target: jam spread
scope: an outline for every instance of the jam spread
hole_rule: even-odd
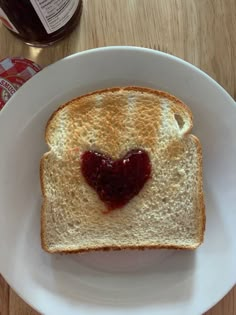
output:
[[[87,151],[82,154],[81,159],[81,171],[88,184],[95,190],[100,198],[106,205],[108,211],[120,208],[130,201],[130,199],[137,195],[151,175],[151,163],[148,154],[144,150],[138,149],[130,150],[123,158],[114,161],[110,157],[95,151]]]
[[[48,25],[54,18],[54,25],[59,22],[55,20],[55,14],[59,15],[62,10],[65,10],[65,6],[69,7],[71,4],[70,0],[65,2],[65,4],[62,3],[62,1],[41,1],[40,4],[43,8],[47,6],[48,10],[47,16],[40,19],[40,15],[36,13],[35,7],[39,6],[36,1],[24,0],[0,0],[0,8],[8,18],[9,22],[5,18],[0,15],[0,17],[4,23],[14,35],[25,41],[26,43],[41,47],[51,44],[56,41],[64,37],[72,31],[77,24],[80,18],[82,6],[82,0],[79,0],[75,11],[72,16],[67,23],[55,31],[48,31],[43,24],[43,20]],[[54,5],[55,9],[50,17],[50,10]],[[67,11],[61,19],[66,17]],[[36,3],[33,7],[32,3]],[[44,20],[47,18],[49,20]],[[60,8],[59,3],[61,6]]]

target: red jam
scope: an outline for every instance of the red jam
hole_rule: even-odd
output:
[[[87,151],[83,153],[81,158],[82,162],[81,169],[83,175],[87,182],[97,193],[102,201],[106,204],[108,211],[123,207],[127,203],[136,195],[137,195],[151,175],[151,163],[148,154],[144,150],[138,149],[130,150],[123,158],[114,161],[109,157],[96,151]]]

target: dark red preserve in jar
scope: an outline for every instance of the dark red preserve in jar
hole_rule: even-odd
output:
[[[79,22],[82,9],[82,0],[0,0],[0,18],[5,26],[18,37],[30,45],[42,47],[52,44],[61,39],[71,32]]]

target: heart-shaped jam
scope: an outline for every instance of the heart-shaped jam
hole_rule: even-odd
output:
[[[82,162],[81,169],[82,173],[88,184],[95,190],[102,201],[106,204],[108,211],[124,206],[129,200],[139,193],[139,192],[143,187],[146,181],[150,178],[151,172],[151,163],[148,154],[144,150],[138,149],[130,150],[123,158],[114,161],[110,157],[95,151],[87,151],[83,153],[81,158]]]

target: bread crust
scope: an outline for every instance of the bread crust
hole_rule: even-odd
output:
[[[144,92],[154,94],[158,96],[162,96],[167,98],[172,101],[177,105],[181,107],[187,112],[188,112],[189,116],[192,117],[192,113],[186,104],[185,104],[177,98],[174,96],[166,92],[160,90],[156,90],[149,88],[145,87],[130,86],[126,87],[118,87],[108,88],[91,92],[81,96],[75,98],[63,104],[55,111],[54,112],[49,119],[45,130],[45,139],[48,144],[49,132],[49,126],[51,123],[53,119],[62,109],[70,104],[75,100],[79,101],[83,98],[86,98],[93,95],[98,95],[103,94],[107,92],[126,91],[131,91]],[[188,134],[191,130],[193,126],[192,119],[191,120],[191,124],[185,134]]]
[[[74,249],[68,246],[66,249],[49,249],[45,241],[45,228],[46,224],[45,219],[45,201],[41,208],[41,243],[42,247],[46,252],[51,253],[62,253],[67,254],[74,253],[80,253],[94,251],[102,251],[125,250],[129,250],[133,249],[137,250],[154,249],[168,249],[191,250],[195,249],[203,242],[206,220],[204,198],[202,187],[203,176],[202,167],[202,150],[200,142],[198,138],[193,135],[191,136],[195,143],[197,148],[199,168],[198,169],[199,174],[198,179],[199,199],[202,222],[201,223],[201,228],[199,238],[199,243],[193,246],[189,246],[185,245],[179,246],[169,244],[167,245],[162,244],[139,246],[140,245],[122,246],[102,246],[90,247],[78,249]],[[166,92],[149,88],[143,87],[131,86],[126,87],[117,87],[104,89],[92,92],[78,97],[73,99],[62,105],[52,114],[47,123],[45,133],[45,138],[46,142],[50,148],[49,138],[50,134],[49,128],[55,116],[64,108],[69,105],[74,101],[78,101],[84,98],[94,95],[98,95],[103,94],[107,92],[126,91],[134,91],[154,94],[158,96],[162,96],[172,101],[175,105],[179,106],[186,111],[191,118],[190,123],[188,129],[184,131],[183,137],[190,133],[193,126],[192,118],[192,114],[189,108],[184,103],[174,96]],[[45,190],[43,174],[44,163],[44,159],[46,155],[50,153],[50,151],[43,155],[40,162],[40,178],[42,194],[43,198],[45,198]]]
[[[92,247],[75,250],[70,248],[63,250],[51,250],[47,248],[43,242],[42,246],[45,251],[49,253],[55,253],[72,254],[83,253],[97,251],[109,251],[130,250],[144,250],[161,249],[165,249],[186,250],[193,250],[197,248],[200,244],[196,246],[185,246],[165,245],[157,245],[137,246],[110,246]]]
[[[196,136],[192,135],[191,136],[194,140],[196,144],[198,153],[198,161],[199,165],[198,170],[199,173],[198,180],[199,178],[198,183],[199,199],[201,215],[202,220],[201,225],[201,229],[199,237],[200,237],[200,244],[203,243],[204,239],[204,235],[206,224],[205,201],[204,203],[204,193],[202,188],[203,176],[203,166],[202,149],[201,144],[199,140]]]

